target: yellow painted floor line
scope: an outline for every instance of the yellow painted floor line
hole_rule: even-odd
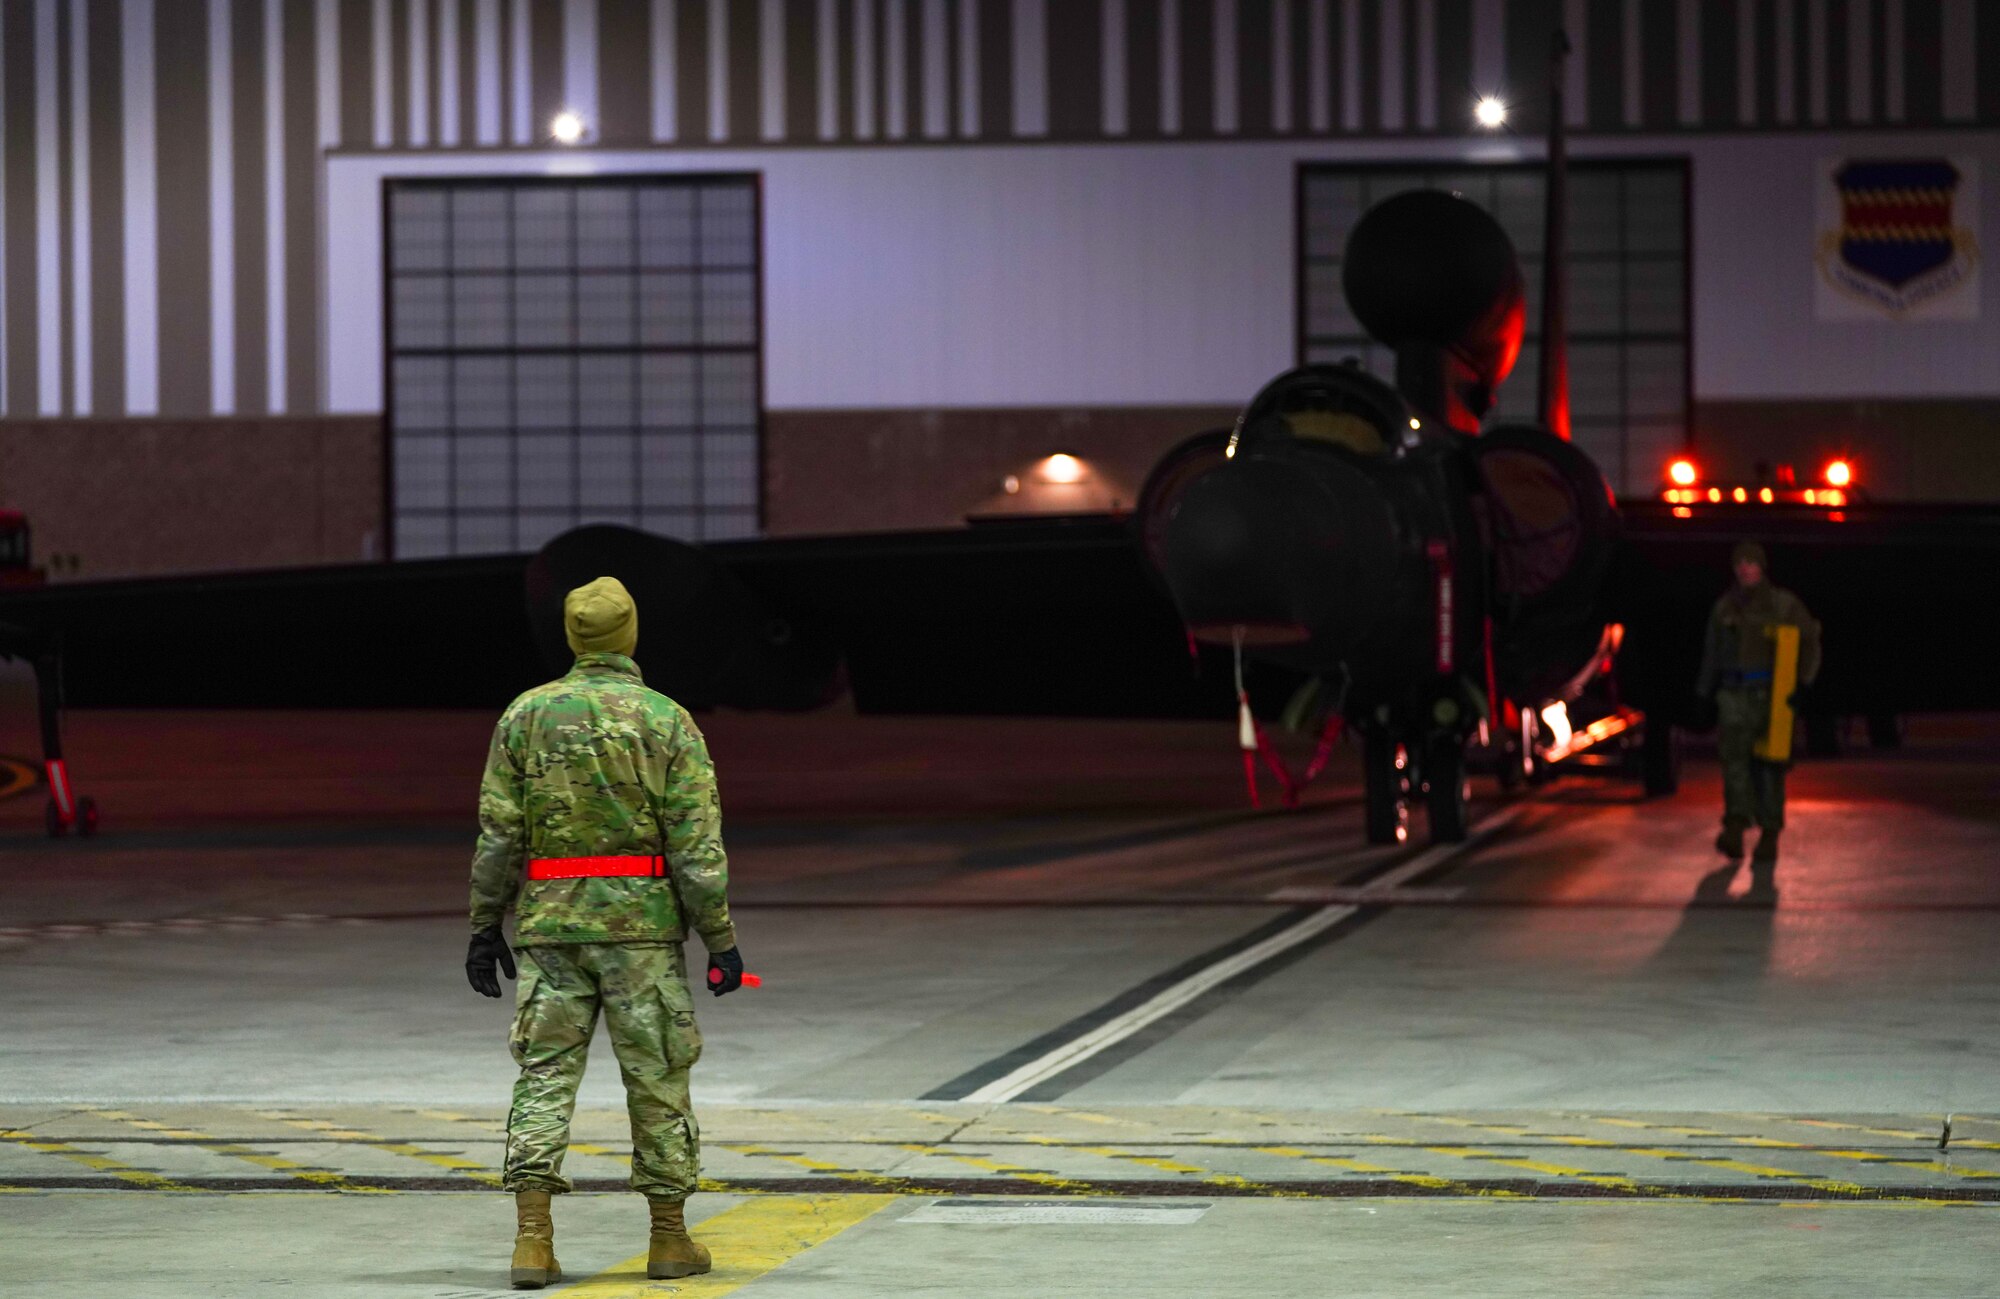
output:
[[[505,1133],[507,1124],[447,1111],[432,1109],[409,1109],[409,1113],[422,1117],[443,1121],[467,1124],[492,1132]],[[631,1152],[624,1150],[616,1150],[599,1145],[572,1141],[567,1148],[571,1152],[623,1160],[629,1164]]]
[[[384,1151],[429,1163],[486,1184],[499,1186],[502,1180],[499,1174],[485,1165],[452,1155],[427,1150],[411,1144],[395,1142],[377,1135],[316,1119],[303,1117],[283,1112],[257,1110],[255,1115],[297,1128],[321,1134],[331,1139],[350,1141]]]
[[[1471,1147],[1427,1146],[1422,1148],[1438,1153],[1480,1159],[1553,1175],[1577,1179],[1651,1195],[1660,1193],[1651,1184],[1624,1175],[1596,1173],[1586,1170],[1491,1152],[1479,1151]],[[1528,1134],[1532,1129],[1511,1125],[1489,1125],[1451,1116],[1425,1115],[1425,1119],[1442,1124],[1516,1136]],[[1558,1141],[1619,1151],[1638,1149],[1581,1138],[1571,1141],[1567,1138],[1555,1137]]]
[[[1301,1194],[1287,1189],[1280,1184],[1261,1183],[1236,1175],[1216,1172],[1210,1169],[1180,1161],[1149,1156],[1105,1146],[1073,1147],[1083,1152],[1183,1175],[1196,1177],[1202,1183],[1235,1189],[1252,1188],[1281,1198]]]
[[[1643,1184],[1625,1175],[1593,1172],[1589,1170],[1491,1151],[1472,1146],[1442,1145],[1422,1145],[1415,1148],[1448,1157],[1504,1166],[1561,1178],[1618,1188],[1637,1192],[1645,1189]],[[1388,1138],[1369,1138],[1387,1144],[1405,1144]]]
[[[2000,1173],[1985,1170],[1954,1168],[1939,1160],[1906,1160],[1876,1152],[1838,1149],[1765,1137],[1745,1136],[1715,1132],[1707,1129],[1638,1123],[1631,1120],[1600,1119],[1595,1121],[1667,1131],[1699,1138],[1719,1138],[1733,1144],[1760,1148],[1796,1150],[1824,1157],[1897,1167],[1972,1179],[2000,1178]],[[1827,1124],[1826,1126],[1878,1135],[1897,1135],[1922,1138],[1924,1134],[1895,1132],[1843,1124]],[[1992,1143],[1963,1143],[1978,1146]]]
[[[151,1190],[203,1193],[201,1188],[185,1185],[158,1173],[134,1168],[119,1161],[83,1150],[67,1142],[36,1139],[25,1133],[0,1130],[0,1139],[27,1149],[57,1156]]]
[[[1073,1193],[1090,1193],[1095,1189],[1089,1183],[1012,1165],[977,1155],[952,1153],[939,1147],[905,1143],[901,1148],[920,1154],[944,1158],[986,1171]]]
[[[1448,1190],[1470,1197],[1483,1198],[1516,1199],[1525,1198],[1518,1192],[1475,1187],[1458,1179],[1426,1174],[1414,1174],[1343,1156],[1317,1155],[1292,1147],[1271,1145],[1250,1147],[1260,1153],[1295,1159],[1433,1189]]]
[[[396,1194],[392,1188],[371,1187],[354,1183],[342,1174],[313,1168],[236,1143],[222,1142],[206,1133],[172,1126],[114,1110],[92,1108],[88,1113],[161,1135],[186,1140],[214,1153],[234,1158],[299,1179],[344,1192],[374,1194]]]
[[[1045,1104],[1027,1104],[1023,1108],[1057,1117],[1070,1118],[1098,1124],[1150,1130],[1149,1126],[1133,1120],[1086,1111]]]
[[[405,1111],[414,1115],[442,1121],[472,1125],[497,1133],[503,1133],[507,1130],[505,1122],[489,1120],[445,1110],[426,1108],[412,1108]]]
[[[881,1211],[897,1199],[889,1195],[854,1194],[826,1196],[770,1196],[751,1199],[693,1226],[691,1233],[711,1250],[715,1270],[703,1276],[671,1281],[648,1281],[645,1276],[647,1255],[642,1252],[605,1271],[560,1290],[561,1295],[603,1299],[630,1299],[670,1295],[692,1299],[712,1299],[738,1290]]]
[[[1783,1179],[1841,1195],[1864,1194],[1870,1189],[1857,1183],[1819,1177],[1797,1171],[1725,1158],[1693,1155],[1685,1149],[1662,1148],[1620,1143],[1598,1138],[1549,1133],[1549,1139],[1576,1147],[1604,1149],[1675,1162],[1689,1163],[1767,1178]],[[1404,1117],[1488,1130],[1517,1137],[1531,1130],[1514,1125],[1488,1125],[1458,1118],[1446,1119],[1435,1115],[1409,1114]],[[1593,1121],[1623,1126],[1682,1132],[1687,1135],[1726,1136],[1706,1129],[1677,1129],[1630,1120],[1600,1118]]]
[[[1939,1136],[1939,1132],[1902,1129],[1889,1129],[1822,1119],[1799,1117],[1773,1116],[1787,1122],[1836,1130],[1861,1132],[1865,1134],[1908,1139],[1933,1146]],[[2000,1142],[1963,1138],[1955,1134],[1949,1144],[1952,1149],[1963,1148],[1985,1151],[2000,1151]],[[1967,1116],[1960,1116],[1959,1122],[1966,1121]]]
[[[802,1155],[779,1151],[762,1145],[735,1143],[718,1143],[720,1148],[748,1156],[770,1158],[820,1172],[836,1173],[851,1181],[860,1181],[900,1190],[905,1187],[905,1179],[893,1175],[854,1169]]]

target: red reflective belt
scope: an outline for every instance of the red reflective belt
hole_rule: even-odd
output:
[[[664,859],[659,856],[601,856],[529,860],[527,875],[530,880],[540,880],[594,877],[655,877],[664,875]]]

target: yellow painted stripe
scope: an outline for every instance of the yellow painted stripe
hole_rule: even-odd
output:
[[[1281,1185],[1254,1181],[1234,1174],[1220,1173],[1205,1167],[1110,1146],[1075,1144],[1057,1139],[1028,1136],[1021,1139],[1033,1144],[1076,1151],[1196,1178],[1204,1184],[1236,1190],[1253,1190],[1268,1197],[1291,1198],[1305,1193]]]
[[[422,1117],[451,1122],[469,1124],[497,1132],[505,1132],[505,1122],[496,1122],[450,1111],[427,1108],[410,1108],[406,1112]]]
[[[1890,1129],[1814,1118],[1774,1116],[1781,1121],[1816,1127],[1912,1140],[1922,1143],[1934,1145],[1939,1135],[1937,1131],[1915,1131],[1904,1129]],[[1950,1149],[1965,1148],[1986,1151],[2000,1150],[2000,1142],[1994,1142],[1964,1138],[1954,1135],[1950,1143]],[[1993,1122],[1989,1120],[1969,1119],[1969,1116],[1959,1116],[1958,1122],[1972,1121]]]
[[[825,1196],[768,1196],[751,1199],[693,1226],[692,1232],[713,1254],[714,1270],[703,1276],[668,1282],[648,1281],[645,1276],[647,1256],[644,1252],[560,1292],[566,1296],[586,1296],[590,1299],[638,1299],[669,1294],[686,1299],[709,1299],[734,1292],[879,1212],[897,1199],[889,1195],[857,1194]]]
[[[443,1110],[418,1108],[405,1111],[418,1116],[438,1120],[472,1125],[493,1132],[506,1132],[506,1124]],[[571,1152],[623,1160],[629,1165],[630,1151],[616,1150],[599,1145],[572,1141],[568,1147]]]
[[[1250,1147],[1260,1153],[1301,1160],[1431,1189],[1445,1190],[1475,1198],[1517,1199],[1524,1198],[1519,1192],[1475,1187],[1460,1180],[1433,1175],[1408,1173],[1348,1157],[1313,1154],[1293,1147],[1271,1145]]]
[[[1417,1147],[1428,1152],[1453,1158],[1494,1164],[1557,1177],[1634,1191],[1641,1190],[1641,1184],[1634,1179],[1623,1175],[1600,1173],[1570,1166],[1505,1154],[1470,1146],[1440,1145],[1424,1145]],[[1404,1144],[1387,1138],[1368,1138],[1383,1144]]]
[[[352,1141],[391,1153],[419,1160],[489,1185],[500,1186],[502,1178],[486,1165],[447,1154],[427,1150],[411,1144],[395,1142],[377,1135],[311,1118],[303,1118],[280,1112],[254,1111],[258,1116],[340,1140]]]
[[[1697,1164],[1760,1177],[1787,1180],[1837,1194],[1850,1195],[1863,1194],[1871,1189],[1856,1183],[1820,1177],[1794,1170],[1724,1158],[1691,1155],[1687,1149],[1662,1148],[1618,1143],[1596,1138],[1551,1133],[1549,1138],[1563,1144],[1587,1148],[1611,1149],[1624,1153],[1677,1162]],[[1487,1125],[1461,1119],[1445,1119],[1440,1116],[1411,1114],[1406,1117],[1486,1130],[1517,1136],[1530,1130],[1513,1125]],[[1695,1136],[1727,1136],[1704,1129],[1675,1128],[1629,1120],[1598,1118],[1593,1121],[1635,1128],[1672,1131]]]
[[[144,1119],[121,1111],[89,1108],[85,1112],[165,1136],[189,1141],[212,1153],[237,1159],[335,1190],[352,1193],[396,1194],[392,1188],[373,1187],[354,1183],[341,1174],[313,1168],[235,1143],[221,1142],[208,1134]]]
[[[0,1131],[0,1139],[36,1151],[57,1156],[150,1190],[201,1193],[201,1188],[186,1185],[160,1174],[131,1167],[118,1161],[80,1149],[66,1142],[35,1139],[24,1132]]]
[[[1089,1183],[1012,1165],[977,1155],[952,1153],[938,1147],[906,1143],[902,1148],[916,1153],[944,1158],[989,1172],[1041,1185],[1075,1194],[1102,1194],[1103,1192]]]
[[[1759,1136],[1743,1136],[1696,1128],[1640,1123],[1636,1121],[1604,1118],[1596,1121],[1622,1126],[1642,1127],[1701,1138],[1718,1138],[1732,1144],[1762,1148],[1795,1150],[1824,1157],[1897,1167],[1972,1179],[2000,1178],[2000,1173],[1982,1170],[1955,1168],[1936,1160],[1905,1160],[1875,1152],[1838,1149]],[[1923,1134],[1898,1132],[1841,1124],[1825,1124],[1830,1127],[1888,1136],[1906,1136],[1922,1138]],[[1967,1143],[1975,1146],[1988,1145],[1992,1143]]]
[[[1254,1182],[1238,1175],[1219,1173],[1209,1169],[1179,1161],[1144,1155],[1111,1147],[1097,1146],[1075,1147],[1082,1152],[1133,1163],[1177,1174],[1196,1177],[1201,1183],[1234,1189],[1255,1189],[1266,1194],[1283,1197],[1301,1194],[1279,1186]]]
[[[721,1148],[744,1155],[775,1159],[820,1172],[836,1173],[851,1181],[857,1181],[899,1190],[905,1188],[905,1179],[896,1176],[855,1169],[805,1156],[781,1152],[761,1145],[732,1143],[719,1143]]]
[[[1081,1110],[1043,1104],[1028,1104],[1024,1108],[1058,1117],[1069,1118],[1098,1124],[1150,1130],[1148,1125],[1128,1119]]]

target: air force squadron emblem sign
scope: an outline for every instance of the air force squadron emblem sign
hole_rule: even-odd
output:
[[[1931,157],[1927,159],[1850,159],[1829,164],[1824,174],[1817,262],[1820,275],[1819,316],[1828,319],[1970,319],[1977,316],[1979,259],[1976,235],[1976,163]]]

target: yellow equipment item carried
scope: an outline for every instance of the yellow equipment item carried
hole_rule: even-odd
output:
[[[1797,686],[1801,629],[1797,625],[1782,624],[1769,628],[1769,634],[1775,639],[1775,656],[1772,675],[1769,727],[1767,733],[1753,747],[1754,757],[1767,762],[1780,763],[1790,762],[1794,728],[1794,712],[1789,702]]]

